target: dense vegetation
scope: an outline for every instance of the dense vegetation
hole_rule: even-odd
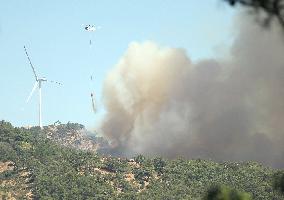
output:
[[[247,193],[243,192],[240,192],[234,189],[228,188],[230,187],[222,186],[212,186],[214,187],[210,188],[205,197],[205,200],[251,200],[251,195]]]
[[[60,146],[47,138],[43,131],[36,127],[29,129],[15,128],[8,122],[0,121],[0,164],[9,162],[6,166],[12,166],[11,170],[0,170],[0,197],[13,196],[19,199],[25,198],[27,193],[32,193],[31,197],[37,199],[229,199],[231,195],[241,200],[252,199],[284,199],[280,189],[283,185],[281,171],[276,171],[253,162],[235,163],[219,163],[199,159],[193,160],[178,159],[174,160],[166,160],[162,158],[146,158],[142,154],[132,159],[126,159],[110,157],[103,157],[93,153]],[[274,176],[278,177],[276,182]]]

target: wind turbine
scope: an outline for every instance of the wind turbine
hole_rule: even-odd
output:
[[[33,87],[31,92],[26,101],[28,103],[33,94],[33,93],[35,90],[37,86],[39,90],[39,125],[41,129],[43,128],[42,121],[42,93],[41,88],[43,83],[48,81],[45,77],[41,77],[41,78],[37,76],[35,69],[31,61],[25,46],[24,45],[24,49],[27,57],[29,61],[29,63],[33,71],[34,76],[36,81]],[[55,81],[51,81],[49,82],[55,83],[61,85],[63,85],[60,83]]]

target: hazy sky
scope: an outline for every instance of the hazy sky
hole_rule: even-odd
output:
[[[104,111],[101,101],[101,93],[103,82],[107,74],[124,54],[129,44],[134,41],[142,42],[150,40],[164,46],[184,48],[193,60],[215,57],[224,52],[224,48],[230,45],[234,36],[233,18],[235,9],[230,8],[220,0],[197,1],[193,0],[179,0],[175,1],[165,0],[147,0],[94,1],[65,0],[57,1],[53,0],[45,1],[27,0],[23,1],[15,0],[1,0],[0,5],[0,71],[1,75],[0,82],[1,95],[0,104],[0,118],[11,122],[17,126],[38,125],[38,95],[37,90],[28,104],[24,103],[32,88],[35,80],[22,46],[26,45],[33,63],[39,76],[44,76],[48,79],[62,82],[64,86],[60,86],[49,83],[43,84],[43,124],[46,125],[59,120],[64,123],[68,121],[82,123],[88,128],[96,126]],[[94,114],[92,110],[90,92],[95,90],[99,113]],[[93,24],[103,27],[96,32],[90,34],[84,31],[83,24]],[[91,49],[88,42],[91,36],[93,43]],[[95,78],[93,82],[89,79],[91,75]]]

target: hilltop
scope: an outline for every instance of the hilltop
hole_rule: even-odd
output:
[[[0,196],[4,199],[24,199],[124,199],[202,199],[207,190],[213,185],[218,184],[226,185],[241,191],[249,193],[256,199],[284,199],[281,194],[273,189],[273,176],[278,171],[254,162],[228,162],[218,163],[208,160],[197,159],[193,160],[182,159],[168,160],[160,157],[148,158],[142,155],[138,155],[132,159],[98,155],[96,151],[100,146],[96,141],[96,137],[90,137],[84,132],[84,128],[79,124],[54,125],[47,127],[43,130],[35,127],[29,129],[13,127],[10,123],[2,121],[0,125]]]
[[[83,125],[81,124],[68,122],[67,124],[63,124],[59,123],[47,126],[44,127],[43,132],[46,136],[47,138],[56,143],[63,146],[80,150],[94,152],[102,151],[105,149],[109,148],[109,145],[107,140],[102,137],[96,136],[98,135],[94,132],[87,131]]]

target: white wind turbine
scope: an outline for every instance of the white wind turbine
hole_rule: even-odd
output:
[[[28,103],[33,94],[33,93],[35,90],[37,86],[39,90],[39,125],[41,129],[43,128],[42,123],[42,93],[41,91],[42,83],[48,81],[45,77],[40,78],[38,77],[34,68],[34,66],[33,66],[27,51],[25,46],[24,45],[24,49],[27,57],[29,61],[29,63],[33,71],[36,81],[33,87],[31,92],[26,101]],[[55,83],[61,85],[63,85],[60,83],[55,81],[51,81],[49,82]]]

